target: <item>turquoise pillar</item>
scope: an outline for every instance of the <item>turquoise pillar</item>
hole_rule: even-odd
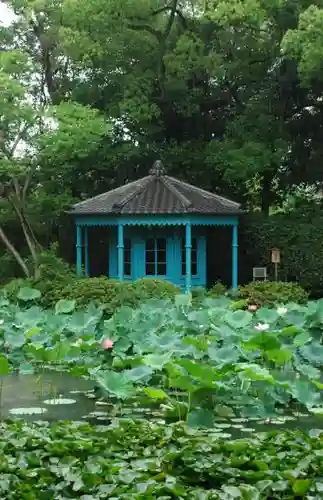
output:
[[[186,293],[189,293],[191,289],[191,254],[192,242],[191,227],[191,223],[187,223],[185,229],[185,244],[186,262],[186,266],[185,287]]]
[[[119,223],[118,226],[118,236],[117,240],[118,258],[118,279],[123,282],[124,276],[124,227],[123,225]]]
[[[232,226],[232,288],[233,290],[237,290],[238,286],[238,225],[236,224]]]
[[[88,246],[88,228],[86,225],[84,228],[84,252],[85,276],[89,277],[89,265]]]
[[[81,226],[77,224],[76,227],[76,273],[78,277],[82,277],[82,226]]]

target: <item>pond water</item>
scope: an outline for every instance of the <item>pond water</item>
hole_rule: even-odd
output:
[[[178,417],[169,417],[165,409],[145,406],[135,401],[122,402],[111,399],[107,401],[100,399],[96,395],[93,381],[71,376],[67,373],[49,372],[41,376],[37,375],[11,375],[0,378],[0,386],[2,386],[2,393],[0,409],[0,419],[22,418],[27,421],[44,420],[48,421],[67,420],[86,420],[92,423],[109,424],[113,418],[136,418],[155,419],[167,421],[176,421]],[[217,418],[214,429],[214,435],[225,438],[247,436],[255,432],[262,432],[281,429],[301,429],[307,431],[313,429],[319,429],[323,431],[323,416],[295,412],[267,421],[257,418]]]
[[[93,382],[80,378],[73,377],[66,373],[50,372],[41,376],[37,375],[26,375],[20,376],[15,374],[3,377],[0,377],[0,382],[2,385],[2,393],[0,409],[1,419],[5,419],[17,417],[21,417],[27,420],[78,420],[95,409],[95,401],[86,396],[86,391],[93,389]],[[64,404],[50,404],[52,399],[61,400]]]

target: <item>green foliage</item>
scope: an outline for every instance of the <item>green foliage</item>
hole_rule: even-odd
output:
[[[300,14],[298,27],[287,32],[282,42],[282,46],[284,54],[296,60],[298,64],[298,70],[301,78],[304,84],[310,84],[311,81],[318,78],[322,80],[323,74],[322,68],[323,50],[323,36],[322,32],[323,14],[322,6],[312,4],[307,10]]]
[[[116,280],[110,280],[105,277],[83,278],[77,279],[75,278],[66,284],[58,283],[57,289],[53,290],[51,294],[44,297],[49,306],[54,306],[58,299],[75,300],[78,307],[85,307],[91,302],[97,305],[104,305],[110,308],[110,304],[116,304],[121,293],[122,284]]]
[[[308,300],[308,293],[300,286],[296,283],[269,281],[255,281],[239,288],[239,296],[250,304],[254,304],[260,306],[272,307],[278,304],[284,304],[292,302],[294,303],[305,304]]]
[[[58,223],[56,216],[77,200],[98,194],[147,173],[147,166],[159,155],[171,174],[243,202],[245,207],[266,212],[281,202],[289,188],[303,182],[316,185],[322,182],[321,162],[323,142],[321,137],[322,107],[319,103],[322,95],[322,2],[288,1],[235,0],[185,3],[176,1],[171,5],[164,0],[143,0],[118,2],[114,0],[67,0],[63,2],[18,0],[7,0],[6,4],[16,12],[15,22],[10,26],[1,28],[1,106],[3,119],[0,143],[2,171],[5,177],[10,173],[30,173],[29,166],[36,167],[26,207],[36,236],[47,245]],[[21,131],[26,154],[20,161],[19,154],[10,159],[6,157]],[[3,203],[2,219],[15,235],[12,219],[16,215],[11,203]],[[29,251],[22,237],[16,246],[23,256]],[[24,175],[19,175],[20,193],[24,192]],[[28,276],[28,270],[20,263],[21,271]],[[304,87],[299,86],[297,69]],[[74,243],[64,240],[64,248]]]
[[[221,282],[217,282],[208,290],[203,287],[196,287],[192,288],[191,293],[193,303],[196,305],[200,304],[207,297],[214,298],[222,296],[227,294],[228,291],[226,287]]]
[[[151,279],[142,279],[129,283],[125,282],[121,283],[117,280],[111,280],[106,277],[85,278],[75,279],[75,277],[67,283],[63,281],[59,280],[50,289],[44,290],[43,300],[43,304],[49,307],[54,307],[55,303],[60,299],[75,300],[78,308],[86,307],[90,302],[104,307],[106,314],[113,314],[117,309],[123,305],[131,307],[135,307],[140,303],[152,298],[173,298],[180,290],[172,284],[163,280]],[[40,289],[40,284],[35,286]]]
[[[68,265],[63,259],[58,256],[58,245],[54,244],[50,249],[41,253],[39,259],[40,260],[39,265],[41,277],[42,280],[66,281],[75,278],[75,269]]]
[[[146,278],[142,278],[135,281],[130,284],[130,289],[133,290],[137,298],[141,301],[145,301],[151,298],[155,298],[160,299],[166,298],[173,299],[175,295],[180,293],[180,289],[171,283],[165,280],[159,279]]]
[[[3,291],[5,291],[7,297],[10,302],[16,302],[17,300],[20,289],[24,287],[33,287],[34,284],[32,280],[25,279],[19,278],[20,279],[16,279],[12,280],[3,287]]]
[[[200,303],[202,301],[206,298],[207,294],[207,292],[206,288],[202,287],[195,287],[191,289],[191,293],[192,301],[196,304]]]
[[[49,365],[59,365],[63,367],[71,368],[87,366],[80,374],[86,374],[87,370],[98,365],[104,361],[104,353],[98,341],[98,337],[102,336],[102,310],[92,305],[82,311],[75,311],[75,302],[61,299],[56,305],[55,309],[45,311],[35,304],[39,291],[35,289],[24,287],[19,292],[22,308],[15,303],[10,303],[4,296],[0,298],[0,313],[2,321],[0,332],[0,347],[5,350],[5,355],[9,362],[11,371],[25,371],[26,364],[30,365],[33,371],[37,371],[40,366]],[[82,350],[78,343],[81,338]]]
[[[31,281],[34,287],[41,292],[40,304],[45,307],[53,307],[60,298],[57,294],[58,294],[62,287],[66,286],[75,279],[75,270],[57,255],[57,247],[53,246],[50,250],[42,252],[40,255],[39,261],[40,279]]]
[[[255,435],[238,440],[229,440],[221,437],[221,432],[207,433],[182,426],[142,421],[115,421],[111,427],[94,427],[85,422],[61,422],[50,425],[43,423],[29,424],[18,421],[1,424],[0,446],[4,457],[2,468],[3,480],[0,486],[0,495],[8,500],[51,498],[80,498],[86,500],[117,498],[126,500],[171,499],[176,498],[214,500],[248,499],[277,500],[311,497],[317,499],[321,498],[323,469],[321,460],[323,441],[322,435],[310,436],[298,430],[283,433],[276,431],[265,436]],[[21,469],[21,460],[28,464],[27,472]]]
[[[320,131],[322,108],[319,104],[322,93],[321,40],[322,1],[312,5],[306,0],[297,2],[238,0],[212,2],[174,3],[152,0],[119,3],[114,0],[67,0],[62,3],[49,1],[7,0],[16,13],[15,24],[1,28],[1,106],[3,117],[2,137],[0,141],[2,171],[7,180],[11,173],[19,173],[20,194],[24,192],[26,174],[34,172],[27,201],[14,199],[31,221],[34,235],[46,246],[52,239],[58,216],[75,201],[102,192],[147,173],[147,166],[160,155],[171,174],[243,202],[247,208],[267,211],[283,199],[289,187],[303,182],[316,184],[322,181],[321,167],[322,145]],[[2,220],[15,235],[12,219],[17,216],[11,203],[3,202]],[[22,131],[25,155],[7,156]],[[23,238],[18,238],[17,249],[24,256],[31,252]],[[303,84],[309,88],[300,88],[296,72],[296,65]],[[8,267],[8,277],[19,275]],[[20,263],[21,271],[28,277],[28,270]],[[66,248],[74,243],[63,240]],[[309,282],[317,280],[313,272]],[[316,85],[308,85],[313,77]]]
[[[279,279],[286,281],[297,281],[299,285],[309,291],[313,297],[322,297],[323,283],[323,256],[322,252],[323,244],[323,228],[320,204],[310,206],[303,206],[293,212],[281,213],[265,217],[260,214],[248,216],[243,231],[247,258],[250,263],[250,272],[252,266],[267,266],[269,273],[273,278],[273,267],[270,262],[271,248],[278,247],[281,251],[281,263],[279,267]]]
[[[20,272],[19,266],[18,265],[14,257],[9,252],[5,252],[0,258],[0,283],[5,283],[12,279],[13,277],[18,276],[19,276]]]
[[[226,287],[220,282],[216,282],[208,292],[208,295],[211,297],[217,297],[223,295],[225,295],[227,291]]]
[[[233,302],[231,307],[232,307],[233,310],[247,309],[249,304],[249,300],[247,299],[241,299]]]
[[[17,296],[18,300],[22,301],[23,302],[28,302],[32,301],[39,300],[41,296],[41,292],[35,288],[26,287],[22,287],[19,291]]]
[[[235,308],[236,303],[225,297],[207,299],[196,307],[191,304],[189,295],[176,296],[175,304],[169,299],[154,299],[135,309],[124,306],[107,321],[102,322],[103,309],[90,304],[85,310],[75,310],[76,301],[61,297],[54,310],[45,311],[34,305],[38,291],[25,287],[19,291],[22,302],[31,304],[23,309],[2,297],[0,304],[0,316],[4,319],[0,331],[0,343],[6,346],[5,352],[12,370],[18,370],[27,363],[34,365],[58,364],[76,373],[93,377],[104,394],[118,398],[140,397],[144,396],[155,404],[162,400],[160,389],[167,393],[167,408],[179,418],[205,425],[206,411],[212,410],[212,418],[225,411],[233,415],[248,417],[270,417],[291,406],[295,400],[309,411],[322,409],[320,370],[322,363],[322,301],[309,303],[307,307],[291,303],[277,309],[262,307],[255,313]],[[101,346],[99,339],[109,339],[110,347]],[[111,288],[111,301],[116,288]],[[182,392],[180,400],[176,391]]]
[[[48,185],[49,178],[55,177],[57,184],[63,181],[64,187],[59,194],[65,204],[67,198],[72,199],[66,192],[64,171],[74,167],[72,160],[86,160],[102,140],[108,136],[111,130],[108,120],[97,110],[72,101],[61,103],[54,106],[44,105],[43,99],[33,97],[32,76],[37,70],[30,65],[29,50],[25,54],[18,50],[9,49],[0,51],[0,105],[2,112],[2,128],[0,142],[0,172],[1,176],[0,197],[3,197],[2,206],[8,214],[13,211],[18,221],[25,246],[24,255],[18,251],[0,226],[0,240],[15,259],[25,277],[39,279],[40,275],[39,264],[41,249],[37,234],[31,223],[32,217],[29,203],[32,196],[39,205],[41,191]],[[56,170],[53,175],[53,159],[54,157]],[[29,257],[27,266],[25,254]],[[62,205],[60,211],[65,210]],[[55,196],[52,192],[49,196]]]
[[[19,300],[19,290],[23,287],[30,288],[34,288],[41,293],[34,301],[46,307],[54,306],[57,301],[61,297],[57,296],[62,288],[70,282],[75,279],[75,272],[64,260],[57,256],[57,249],[54,245],[50,250],[41,252],[39,258],[39,268],[41,275],[41,279],[16,279],[12,280],[3,287],[10,301],[14,301]]]
[[[38,139],[38,143],[41,153],[41,160],[47,163],[52,161],[52,158],[59,158],[60,163],[67,168],[67,164],[72,158],[74,162],[76,158],[84,159],[88,157],[93,149],[97,147],[101,140],[111,132],[111,127],[96,109],[73,102],[65,102],[50,109],[51,117],[59,122],[59,128],[55,129],[49,126],[46,134],[42,134]]]
[[[283,408],[291,408],[295,401],[311,411],[315,407],[322,408],[320,373],[322,347],[320,342],[322,331],[321,317],[322,301],[309,303],[307,307],[291,302],[284,307],[273,309],[262,307],[255,313],[239,309],[227,298],[207,299],[196,308],[190,304],[187,296],[176,296],[175,305],[168,301],[148,303],[133,311],[126,307],[119,310],[105,325],[105,336],[114,340],[112,355],[114,360],[108,370],[89,370],[106,395],[120,398],[140,396],[144,384],[144,393],[156,403],[161,399],[160,388],[167,394],[167,407],[179,418],[205,426],[206,411],[212,410],[212,415],[206,418],[212,424],[215,415],[225,410],[239,416],[265,418],[273,416]],[[176,391],[181,393],[180,402]]]

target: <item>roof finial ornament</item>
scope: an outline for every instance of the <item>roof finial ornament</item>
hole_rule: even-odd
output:
[[[149,172],[150,175],[155,175],[153,176],[159,177],[163,175],[165,175],[165,169],[163,164],[161,160],[156,160],[158,161],[155,161],[152,167]]]

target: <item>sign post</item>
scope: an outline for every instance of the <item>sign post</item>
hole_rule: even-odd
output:
[[[273,248],[271,251],[271,261],[274,265],[274,271],[275,281],[278,281],[278,268],[281,260],[280,255],[280,249],[278,248]]]

